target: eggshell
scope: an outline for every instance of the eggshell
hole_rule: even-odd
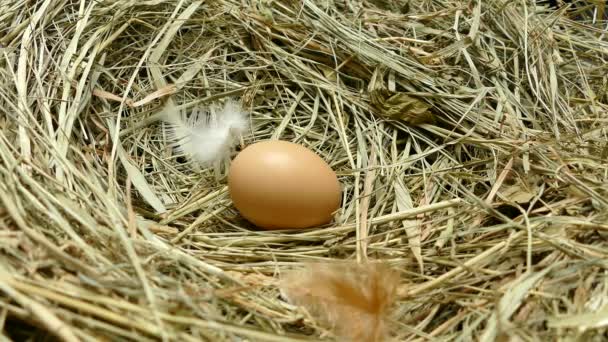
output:
[[[339,208],[341,200],[341,188],[336,174],[324,160],[312,151],[300,145],[285,141],[270,140],[252,144],[239,153],[231,164],[228,177],[229,193],[234,205],[244,218],[260,228],[269,229],[289,229],[314,227],[330,222],[335,211]]]

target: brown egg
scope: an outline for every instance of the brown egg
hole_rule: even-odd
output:
[[[288,229],[313,227],[330,222],[335,211],[339,208],[341,200],[341,187],[335,173],[323,159],[309,149],[295,143],[274,140],[260,142],[250,145],[238,154],[231,164],[228,177],[229,193],[234,205],[243,217],[260,228],[269,229]]]

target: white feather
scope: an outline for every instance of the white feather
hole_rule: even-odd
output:
[[[190,114],[183,112],[173,114],[169,120],[169,138],[178,152],[186,155],[200,164],[208,166],[216,162],[220,162],[228,157],[234,146],[248,127],[247,114],[242,108],[240,103],[229,98],[222,107],[215,107],[215,118],[208,110],[201,108],[194,109]]]

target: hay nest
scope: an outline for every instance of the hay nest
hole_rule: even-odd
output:
[[[175,0],[121,1],[2,1],[0,7],[0,322],[3,340],[41,339],[48,335],[64,340],[290,341],[332,339],[336,335],[306,310],[287,301],[277,286],[284,272],[305,262],[383,260],[399,272],[400,284],[389,336],[396,340],[600,340],[606,337],[608,310],[608,130],[608,36],[604,1],[588,1],[574,9],[541,7],[531,1],[307,1],[205,1]],[[243,145],[270,138],[294,141],[316,151],[336,170],[344,187],[344,202],[331,226],[299,231],[259,231],[247,224],[232,207],[226,189],[225,170],[200,169],[168,146],[161,113],[168,110],[188,110],[221,102],[228,98],[240,98],[251,115],[252,133],[243,137]]]

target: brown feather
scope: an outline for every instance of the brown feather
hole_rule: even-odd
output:
[[[306,308],[314,317],[334,331],[337,336],[350,341],[373,342],[385,341],[388,335],[387,320],[391,309],[396,299],[399,278],[398,274],[387,265],[382,263],[368,263],[362,264],[347,262],[340,263],[310,264],[302,270],[293,272],[284,278],[282,285],[283,292],[292,303]]]

